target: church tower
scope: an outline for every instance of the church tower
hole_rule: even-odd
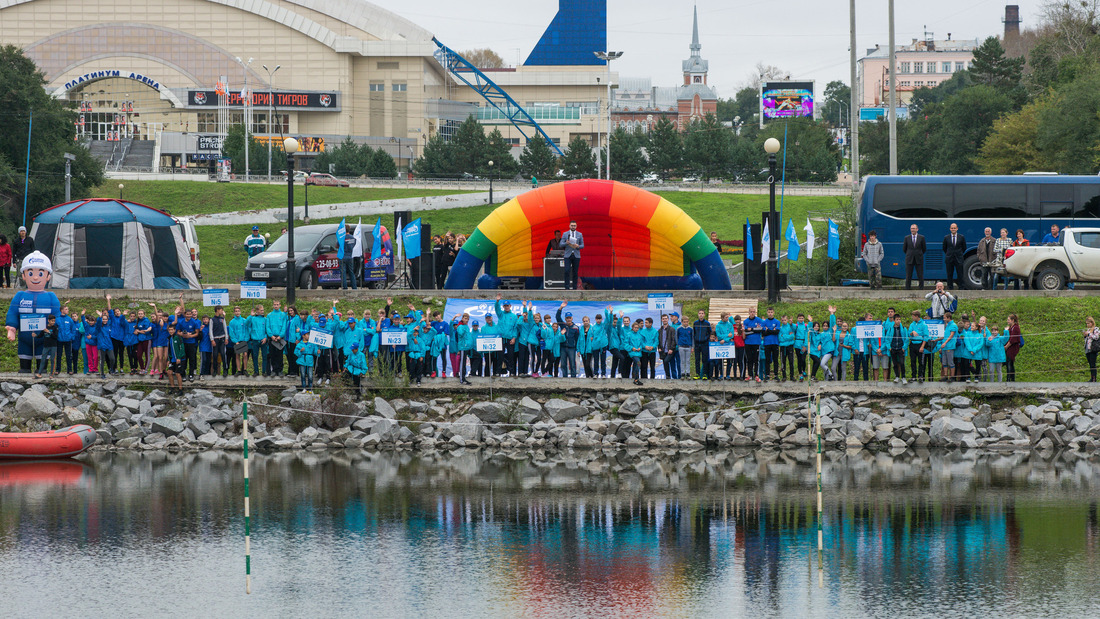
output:
[[[690,57],[682,62],[684,81],[677,98],[678,118],[679,131],[685,131],[693,120],[704,118],[708,113],[716,114],[717,108],[717,94],[707,85],[708,61],[700,56],[701,46],[699,39],[698,16],[697,7],[694,8],[692,41],[690,45]]]
[[[683,85],[700,84],[706,85],[707,81],[708,61],[701,58],[700,54],[701,46],[699,37],[697,6],[694,11],[692,43],[689,47],[690,51],[690,57],[682,63],[684,79]]]

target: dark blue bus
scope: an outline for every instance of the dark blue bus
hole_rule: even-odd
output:
[[[1010,238],[1015,239],[1017,229],[1021,229],[1031,244],[1039,244],[1053,223],[1062,228],[1072,225],[1100,226],[1100,176],[1063,176],[1051,174],[1027,174],[1019,176],[869,176],[864,179],[859,205],[857,246],[861,247],[873,229],[884,246],[885,256],[882,266],[882,277],[905,279],[905,259],[902,247],[911,225],[916,224],[928,243],[924,259],[924,278],[932,281],[946,279],[946,271],[942,243],[951,223],[955,222],[966,239],[968,248],[963,268],[964,286],[973,289],[981,288],[980,266],[976,254],[977,241],[983,237],[985,227],[993,228],[993,236],[999,236],[999,228],[1008,228]],[[858,267],[866,272],[866,266],[857,256]]]

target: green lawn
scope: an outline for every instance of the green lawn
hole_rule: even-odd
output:
[[[121,193],[124,199],[160,209],[177,216],[287,207],[287,189],[285,185],[205,182],[193,181],[120,181],[125,186]],[[468,192],[453,190],[386,188],[370,188],[310,187],[309,194],[310,204],[323,204],[456,194]],[[118,182],[112,181],[93,189],[93,197],[118,198]],[[299,183],[295,189],[295,205],[304,205],[305,187]]]
[[[678,191],[674,192],[654,192],[686,211],[708,234],[716,230],[721,240],[740,240],[743,236],[743,228],[746,217],[754,224],[762,223],[762,214],[769,210],[769,195],[706,193],[700,192]],[[793,220],[800,240],[804,240],[803,228],[808,215],[816,218],[827,217],[838,209],[838,196],[788,196],[782,200],[781,227],[785,232],[788,220]],[[815,222],[814,226],[819,239],[826,227],[824,223]],[[776,211],[780,211],[780,195],[776,196]]]
[[[1082,350],[1080,330],[1087,315],[1097,315],[1095,301],[1088,298],[1015,298],[1006,295],[1002,300],[961,300],[958,313],[975,313],[986,316],[989,322],[1003,327],[1008,313],[1013,312],[1019,315],[1026,344],[1017,360],[1018,381],[1082,381],[1087,379],[1087,367]],[[863,312],[870,311],[879,319],[885,316],[887,307],[892,306],[907,316],[912,309],[925,309],[926,303],[873,301],[842,299],[833,302],[838,308],[838,317],[851,323]],[[826,301],[810,303],[784,303],[777,306],[778,315],[787,314],[793,316],[800,312],[811,314],[818,320],[827,320]],[[349,302],[341,299],[337,307],[342,311],[351,311],[360,317],[364,309],[371,309],[372,313],[384,306],[384,300]],[[0,371],[14,371],[18,366],[13,343],[0,348]],[[105,301],[90,299],[74,299],[67,302],[76,315],[81,310],[105,309]],[[395,306],[404,311],[408,303],[415,303],[418,309],[423,309],[422,299],[425,295],[394,296]],[[300,300],[297,304],[300,310],[327,310],[331,305],[331,300],[318,301]],[[148,309],[148,304],[137,297],[115,299],[114,307],[126,308],[139,306]],[[685,315],[692,316],[700,309],[707,309],[707,300],[686,300],[683,305]],[[431,293],[437,309],[441,309],[445,295],[438,291]],[[208,312],[210,308],[201,308],[198,303],[189,303],[189,307]],[[470,291],[463,296],[491,296]],[[639,301],[644,299],[624,296],[624,301]],[[844,297],[848,291],[836,290],[837,297]],[[62,304],[66,303],[64,291],[60,291]],[[339,291],[333,291],[333,298],[339,297]]]

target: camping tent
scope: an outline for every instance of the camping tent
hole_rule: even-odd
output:
[[[45,210],[35,217],[31,232],[37,248],[51,258],[54,271],[51,285],[56,288],[200,289],[179,224],[168,214],[153,208],[127,201],[101,198],[78,200],[58,205]]]

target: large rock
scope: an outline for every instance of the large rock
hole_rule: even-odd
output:
[[[88,416],[84,412],[79,409],[71,407],[66,407],[63,411],[63,417],[66,425],[73,425],[85,423],[87,422]]]
[[[166,436],[174,436],[182,432],[185,428],[184,424],[181,420],[171,417],[161,417],[153,420],[152,425],[152,433],[160,433]]]
[[[545,408],[550,417],[555,421],[560,423],[567,420],[587,416],[589,413],[588,409],[568,401],[559,399],[551,399],[545,404]]]
[[[498,403],[492,402],[478,402],[469,409],[469,414],[471,414],[481,421],[487,423],[498,423],[504,420],[504,407]]]
[[[518,405],[521,413],[525,412],[530,414],[539,415],[542,413],[543,408],[541,404],[527,396],[524,396]]]
[[[475,414],[467,413],[454,422],[445,426],[453,435],[463,437],[464,443],[480,442],[484,426],[479,418]]]
[[[122,397],[124,398],[119,398],[116,405],[121,408],[125,408],[133,412],[140,412],[140,401],[132,398]]]
[[[968,398],[962,395],[958,395],[951,398],[948,402],[954,407],[969,407],[972,401]]]
[[[375,414],[388,419],[395,419],[397,414],[395,409],[384,399],[380,397],[375,397],[374,402],[374,408]]]
[[[50,417],[57,416],[61,413],[61,409],[55,403],[51,401],[38,391],[32,390],[27,390],[17,398],[15,405],[15,417],[22,419],[46,419]]]
[[[942,445],[953,445],[961,443],[964,438],[972,437],[976,430],[974,424],[968,421],[957,419],[950,417],[939,417],[932,422],[929,432],[929,436],[933,444]]]
[[[190,429],[198,438],[211,431],[211,426],[200,412],[196,412],[189,417],[187,421],[186,427]]]
[[[641,397],[636,393],[632,393],[620,406],[618,410],[619,414],[624,415],[637,415],[641,410]]]

